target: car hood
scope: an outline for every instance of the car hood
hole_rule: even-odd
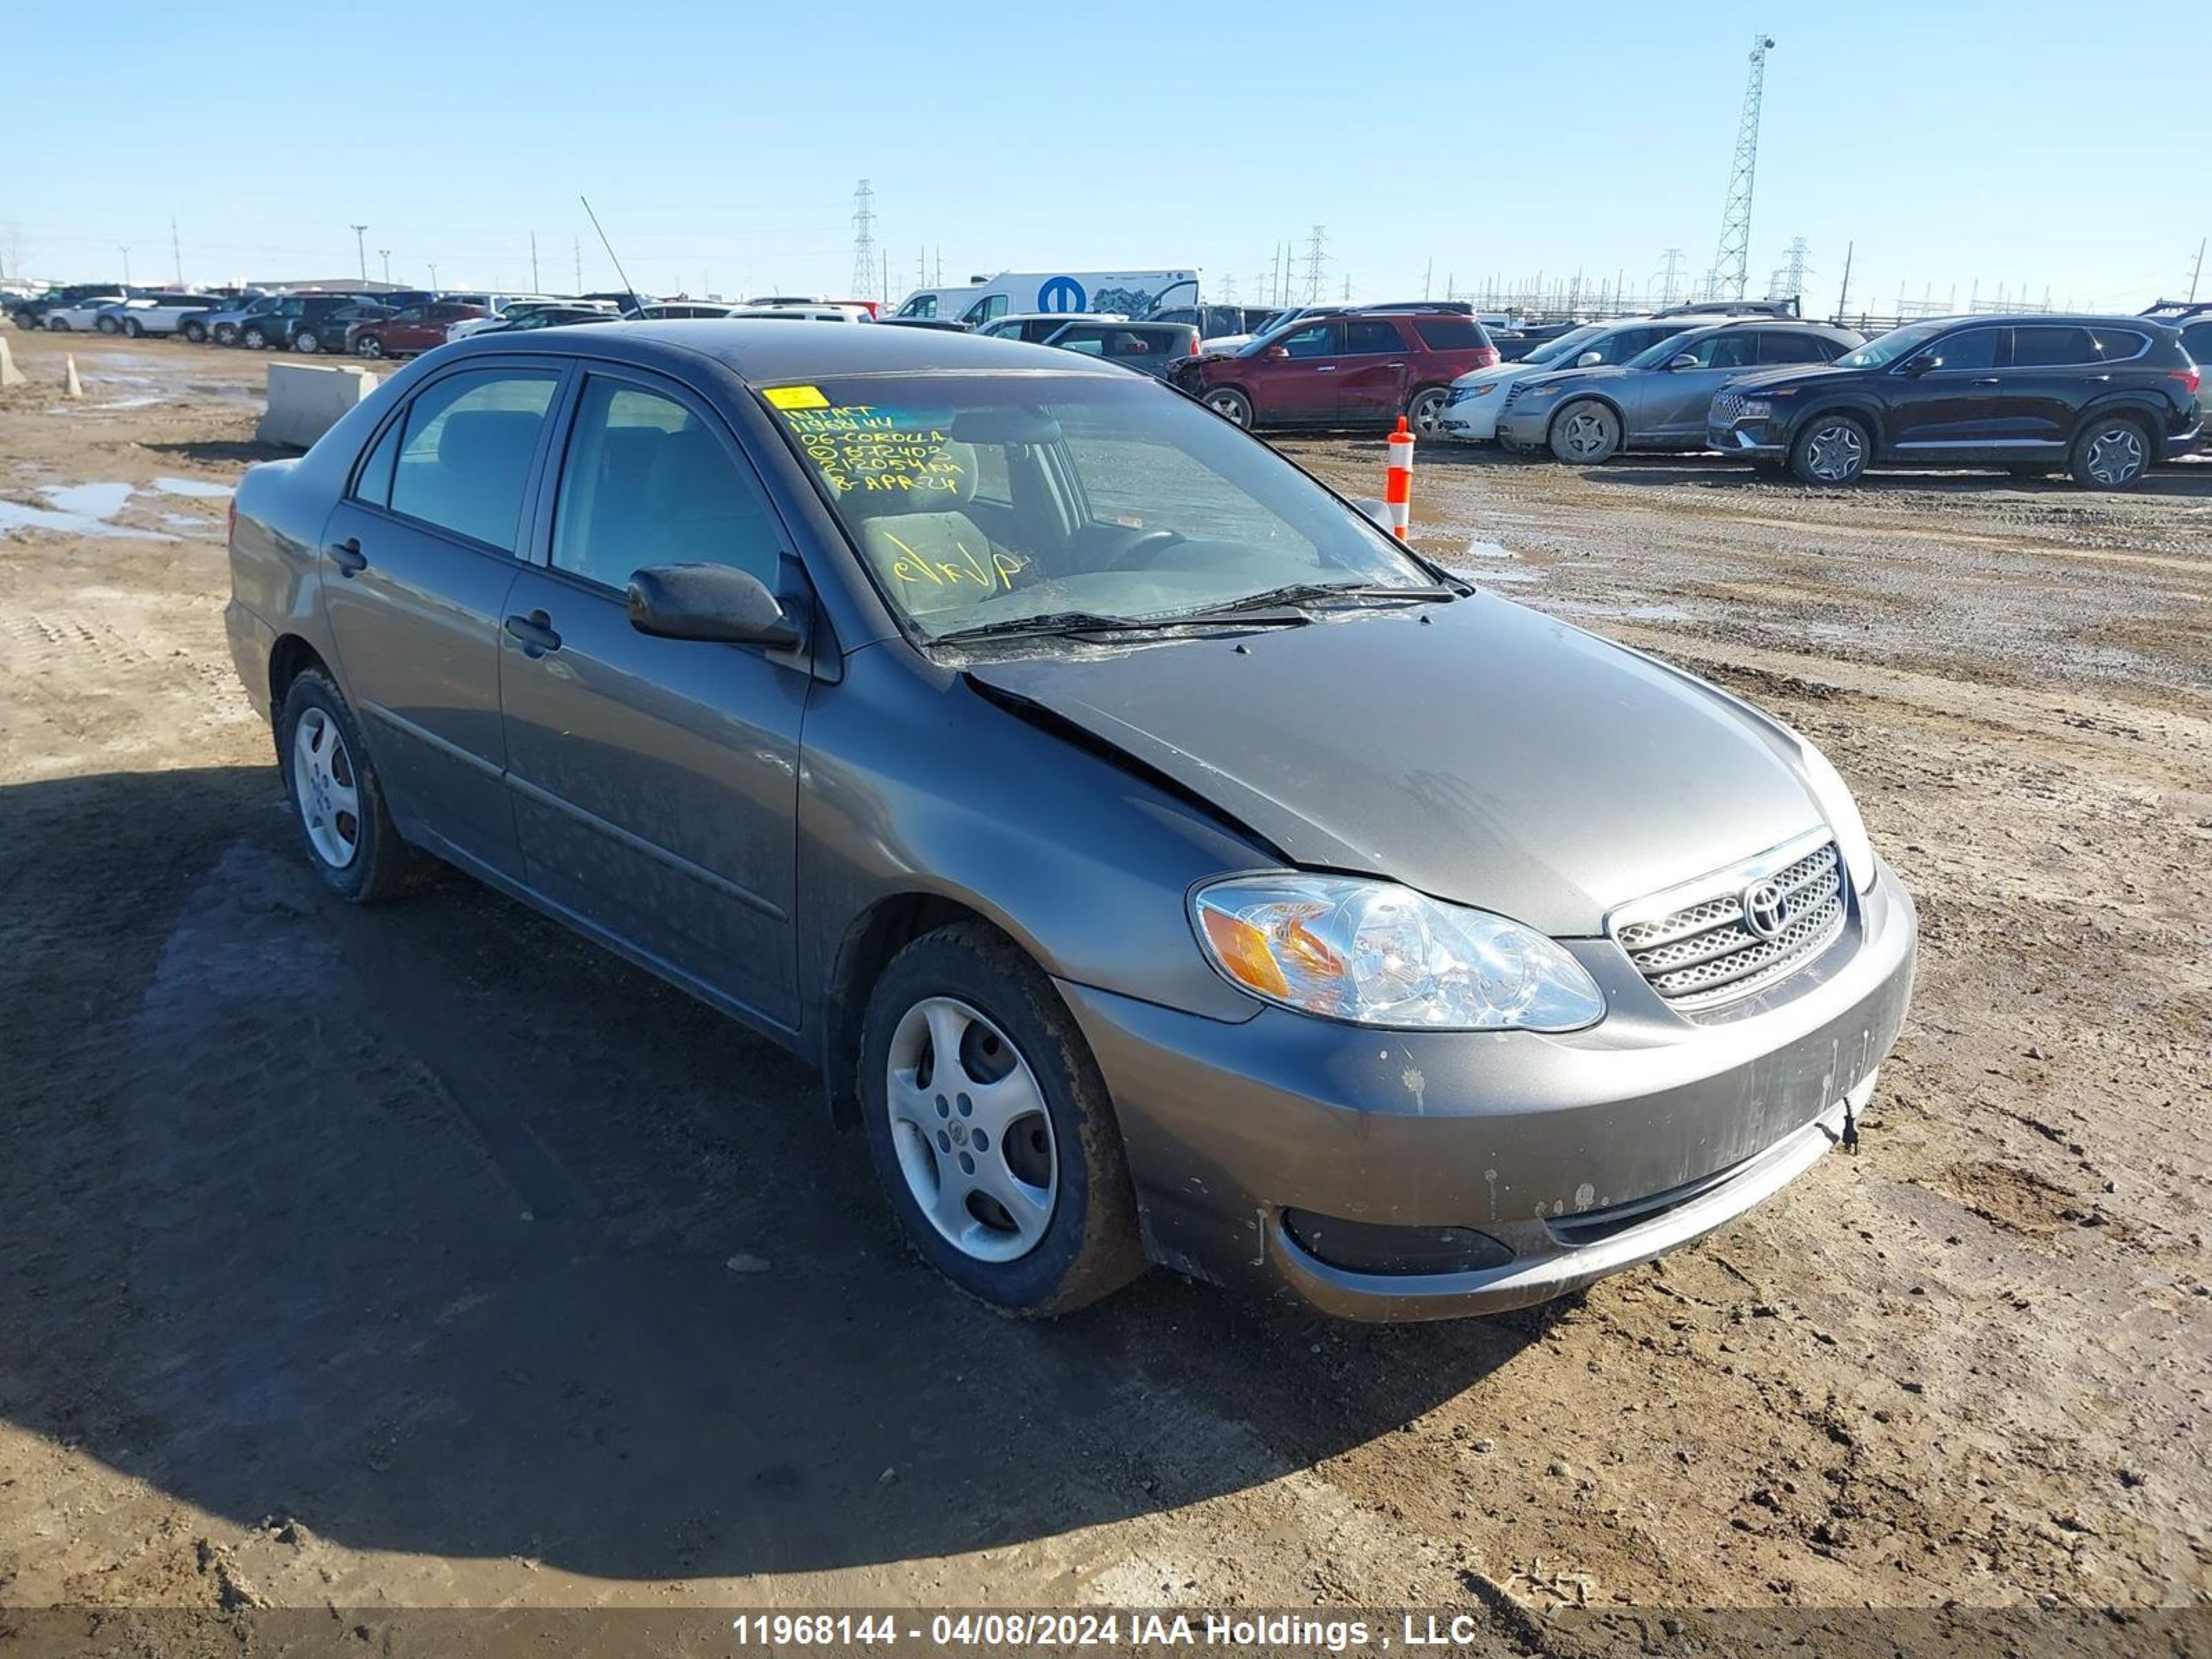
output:
[[[1621,365],[1597,366],[1543,370],[1530,377],[1525,384],[1532,386],[1542,384],[1614,380],[1626,377],[1631,372]]]
[[[968,673],[992,692],[1046,710],[1212,803],[1300,866],[1387,877],[1432,896],[1509,915],[1558,937],[1595,936],[1608,909],[1771,848],[1820,823],[1787,732],[1713,688],[1558,621],[1486,594],[1445,605],[1362,611],[1301,628],[975,665]]]
[[[1451,383],[1454,387],[1468,387],[1493,384],[1555,372],[1540,366],[1530,366],[1519,362],[1502,362],[1488,368],[1474,370],[1457,376]]]
[[[1738,393],[1746,392],[1768,390],[1784,386],[1812,384],[1840,377],[1847,377],[1860,372],[1826,366],[1794,365],[1753,371],[1729,380],[1726,384],[1728,392]]]

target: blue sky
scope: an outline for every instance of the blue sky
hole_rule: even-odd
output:
[[[2085,28],[2079,3],[1863,0],[1840,7],[1584,0],[1574,8],[1164,4],[878,7],[390,1],[350,8],[210,3],[188,28],[176,7],[125,0],[59,29],[11,28],[0,125],[0,252],[58,279],[117,275],[125,245],[138,282],[168,279],[173,213],[188,282],[343,274],[356,270],[354,222],[366,222],[370,273],[453,285],[527,287],[533,229],[544,286],[593,288],[615,281],[576,198],[587,193],[640,288],[844,295],[852,284],[853,188],[869,178],[895,295],[914,287],[923,255],[951,281],[996,270],[1196,264],[1247,298],[1279,245],[1328,227],[1327,294],[1394,298],[1498,276],[1650,287],[1670,246],[1694,274],[1712,263],[1753,31],[1773,33],[1750,262],[1756,293],[1798,234],[1810,243],[1809,303],[1828,309],[1854,240],[1853,307],[1997,291],[2130,310],[2180,289],[2212,218],[2212,3],[2127,9]]]

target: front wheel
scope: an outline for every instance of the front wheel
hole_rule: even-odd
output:
[[[1844,486],[1859,482],[1871,457],[1872,440],[1867,429],[1857,419],[1843,414],[1814,417],[1798,435],[1791,448],[1790,465],[1792,472],[1802,483]]]
[[[240,337],[246,348],[257,351],[264,349],[267,343],[267,337],[264,330],[257,325],[249,325],[244,329]]]
[[[2150,451],[2143,428],[2133,419],[2112,416],[2091,422],[2076,438],[2068,470],[2076,483],[2084,488],[2113,489],[2129,489],[2141,481],[2148,471]]]
[[[416,858],[401,840],[391,819],[379,777],[361,738],[357,726],[338,688],[317,670],[301,672],[286,690],[278,721],[279,763],[311,864],[326,887],[356,904],[378,902],[404,890],[415,872]]]
[[[70,325],[64,319],[58,316],[49,318],[46,322],[46,327],[49,331],[65,333],[70,331]]]
[[[307,355],[317,355],[320,353],[322,346],[319,337],[312,329],[302,328],[294,335],[291,343],[291,349]]]
[[[1007,938],[980,922],[946,927],[911,942],[889,964],[872,992],[861,1036],[861,1076],[866,1135],[879,1180],[913,1249],[959,1289],[1002,1312],[1036,1318],[1069,1312],[1116,1291],[1144,1270],[1133,1197],[1111,1100],[1086,1044],[1052,984]]]
[[[113,319],[103,317],[97,319],[96,327],[98,331],[106,334],[113,335],[118,331],[118,325]]]
[[[1619,416],[1607,405],[1590,398],[1570,403],[1553,421],[1549,445],[1556,459],[1571,465],[1597,465],[1611,459],[1620,447],[1622,432]]]
[[[380,337],[372,334],[361,337],[356,343],[355,349],[357,355],[364,358],[374,360],[383,358],[386,352]]]
[[[195,343],[204,343],[209,337],[205,326],[197,323],[188,323],[181,326],[181,331],[187,341]]]
[[[1449,400],[1448,390],[1441,387],[1429,387],[1418,392],[1409,403],[1407,412],[1409,426],[1419,439],[1431,439],[1437,436],[1443,411]]]
[[[232,324],[217,324],[213,331],[214,341],[218,346],[228,347],[235,345],[238,339],[238,331],[236,325]]]
[[[1232,424],[1249,430],[1253,426],[1254,412],[1249,398],[1234,389],[1222,388],[1207,392],[1204,398],[1206,406]]]

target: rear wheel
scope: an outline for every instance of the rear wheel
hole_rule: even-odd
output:
[[[295,332],[291,342],[291,349],[308,355],[319,355],[322,349],[322,343],[319,336],[312,328],[302,328]]]
[[[1845,486],[1861,479],[1871,454],[1872,442],[1867,428],[1855,417],[1838,414],[1814,417],[1798,435],[1791,448],[1790,470],[1803,483]]]
[[[238,329],[234,324],[217,324],[213,331],[214,341],[217,345],[228,347],[234,345],[238,339]]]
[[[1249,430],[1253,426],[1254,412],[1250,400],[1240,392],[1227,387],[1206,392],[1203,400],[1206,407],[1233,424]]]
[[[1620,447],[1622,434],[1619,416],[1607,405],[1592,399],[1580,399],[1562,409],[1552,425],[1549,445],[1555,458],[1565,464],[1597,465],[1611,459]]]
[[[2105,416],[2089,422],[2075,439],[2069,469],[2075,481],[2084,488],[2112,489],[2129,489],[2141,481],[2149,469],[2150,445],[2142,426],[2124,416]]]
[[[70,331],[70,325],[61,317],[53,316],[47,318],[46,326],[49,331],[65,333]]]
[[[1143,1270],[1134,1202],[1111,1101],[1087,1046],[1053,985],[1008,939],[977,922],[924,934],[896,955],[876,984],[863,1028],[861,1071],[866,1133],[879,1179],[914,1249],[957,1287],[1001,1311],[1030,1317],[1065,1314],[1117,1290]]]
[[[126,318],[122,325],[122,331],[129,337],[135,339],[142,337],[145,331],[143,325],[137,317]]]
[[[311,864],[325,885],[349,902],[366,904],[390,897],[409,886],[419,866],[419,858],[401,841],[390,817],[380,783],[343,696],[324,674],[310,668],[295,678],[286,690],[277,724],[279,762]]]
[[[268,343],[264,331],[258,325],[245,326],[240,337],[246,348],[257,351],[264,349]]]
[[[1407,411],[1408,424],[1419,438],[1427,439],[1436,437],[1442,414],[1449,398],[1447,388],[1430,387],[1419,391],[1409,402]]]
[[[113,318],[101,317],[96,319],[96,328],[99,332],[112,335],[118,331],[118,325]]]
[[[180,326],[180,331],[188,341],[196,343],[205,343],[208,337],[208,331],[204,325],[197,322],[186,322]]]

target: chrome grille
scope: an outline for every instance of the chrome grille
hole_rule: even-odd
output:
[[[1846,918],[1842,865],[1833,842],[1822,836],[1808,851],[1799,842],[1678,890],[1682,903],[1669,908],[1670,894],[1629,908],[1612,923],[1613,936],[1648,983],[1671,1006],[1683,1012],[1707,1008],[1753,994],[1787,976],[1835,940]],[[1744,901],[1748,890],[1771,879],[1787,900],[1783,926],[1772,939],[1762,939],[1745,922]]]
[[[1724,393],[1716,397],[1711,404],[1710,418],[1721,422],[1734,422],[1742,412],[1744,399],[1740,394]]]

